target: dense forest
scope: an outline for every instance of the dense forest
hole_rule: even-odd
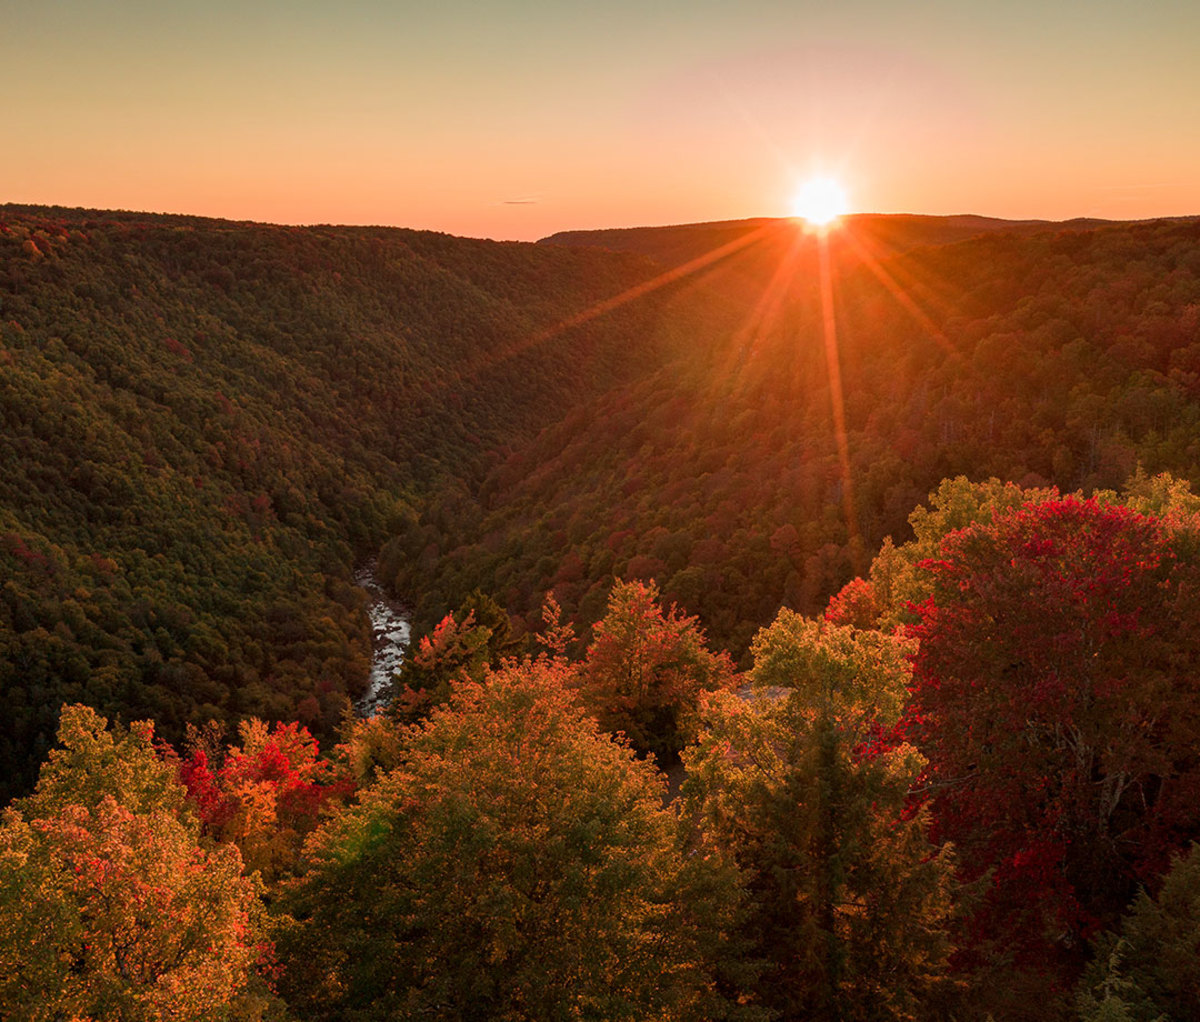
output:
[[[696,337],[709,317],[694,302],[668,316],[665,291],[588,322],[570,323],[580,311],[650,276],[645,260],[394,230],[319,228],[308,230],[163,217],[4,207],[0,211],[0,554],[0,682],[8,709],[0,726],[0,760],[5,798],[29,787],[52,740],[60,704],[77,700],[129,719],[152,717],[166,736],[181,738],[185,724],[241,718],[296,719],[328,736],[365,683],[370,648],[360,595],[350,572],[411,514],[420,496],[442,480],[466,494],[487,465],[590,394],[603,392]]]
[[[448,1019],[1185,1020],[1200,1017],[1200,687],[1200,257],[1200,221],[1013,223],[982,218],[852,217],[826,236],[777,220],[560,235],[531,246],[382,228],[291,228],[165,216],[0,206],[0,564],[1,775],[11,802],[0,821],[0,1014],[16,1019]],[[355,567],[372,558],[395,596],[411,603],[419,637],[375,717],[349,712],[366,683],[371,644]]]

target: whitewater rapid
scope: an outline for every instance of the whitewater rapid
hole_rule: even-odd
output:
[[[367,609],[372,628],[372,663],[367,692],[354,708],[360,717],[370,717],[379,710],[386,687],[403,663],[411,637],[410,618],[399,605],[387,596],[376,575],[376,564],[372,561],[360,566],[354,574],[354,582],[368,595]]]

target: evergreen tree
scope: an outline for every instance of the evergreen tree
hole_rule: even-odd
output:
[[[1082,1022],[1189,1022],[1200,1017],[1200,846],[1193,844],[1188,852],[1175,860],[1156,898],[1141,890],[1117,934],[1105,934],[1097,943],[1095,959],[1080,987],[1079,1005]]]

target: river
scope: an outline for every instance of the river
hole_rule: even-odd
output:
[[[402,665],[411,636],[410,621],[402,606],[387,596],[376,575],[376,562],[372,560],[363,564],[355,571],[354,581],[368,596],[367,608],[372,628],[372,663],[367,692],[354,708],[360,717],[371,717],[380,707],[385,688]]]

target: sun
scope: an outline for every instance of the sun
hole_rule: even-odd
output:
[[[843,186],[831,177],[813,177],[801,184],[793,197],[791,211],[793,216],[801,218],[816,226],[826,226],[849,211],[849,204],[847,194]]]

